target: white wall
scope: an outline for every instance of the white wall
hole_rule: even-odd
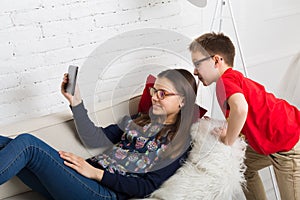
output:
[[[105,42],[112,38],[124,39],[119,45],[105,46],[104,53],[109,58],[115,58],[113,52],[121,51],[126,46],[126,56],[120,57],[114,62],[115,70],[106,71],[100,91],[105,97],[98,97],[99,101],[109,99],[113,94],[104,93],[114,90],[112,83],[120,81],[121,73],[132,70],[130,66],[139,66],[152,72],[150,68],[152,63],[166,67],[186,67],[192,70],[191,66],[183,59],[162,51],[139,50],[133,54],[128,52],[132,44],[144,41],[138,47],[150,46],[165,49],[170,49],[181,55],[187,56],[185,51],[188,45],[182,43],[203,33],[209,31],[215,7],[216,0],[208,1],[206,8],[198,8],[184,0],[87,0],[83,1],[73,0],[60,1],[56,0],[25,0],[21,1],[11,0],[1,0],[0,10],[0,124],[3,124],[32,117],[36,117],[67,109],[67,105],[59,90],[62,76],[70,63],[86,67],[95,51],[99,51]],[[300,19],[300,3],[296,0],[287,0],[245,1],[232,0],[231,2],[248,71],[250,77],[266,85],[268,90],[275,91],[278,86],[278,82],[294,56],[300,52],[300,30],[297,25]],[[224,9],[223,31],[236,42],[227,5]],[[172,33],[183,34],[181,38],[168,37],[155,35],[154,30],[160,29]],[[147,73],[140,76],[140,69],[127,80],[138,80],[139,88]],[[140,34],[135,36],[124,34],[130,31],[137,32],[151,27],[153,32]],[[237,69],[242,69],[240,59],[237,55],[236,63]],[[107,65],[100,67],[102,71],[107,68]],[[217,21],[214,25],[215,31],[217,26]],[[130,84],[125,87],[129,88]]]
[[[62,77],[69,64],[75,64],[82,66],[95,49],[108,39],[128,31],[146,28],[163,28],[169,30],[178,30],[183,33],[189,33],[193,30],[201,28],[201,23],[196,23],[185,19],[201,17],[191,5],[182,4],[176,0],[167,1],[155,0],[95,0],[81,1],[75,0],[55,1],[31,0],[17,1],[3,0],[0,7],[0,78],[1,82],[0,89],[0,124],[31,117],[44,115],[66,109],[66,102],[59,91]],[[123,47],[114,46],[112,52]]]

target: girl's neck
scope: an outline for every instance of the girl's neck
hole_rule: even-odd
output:
[[[164,125],[171,125],[175,124],[176,120],[172,119],[168,119],[164,120],[162,119],[158,119],[157,122]]]

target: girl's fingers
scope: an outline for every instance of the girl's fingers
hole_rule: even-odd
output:
[[[66,161],[67,161],[68,164],[71,164],[75,166],[80,166],[81,157],[79,157],[71,153],[67,152],[60,151],[59,153],[61,158],[62,158]],[[74,168],[73,166],[72,168]]]
[[[78,166],[74,164],[67,161],[64,161],[64,164],[69,167],[77,171],[78,170]]]
[[[65,161],[66,160],[70,162],[72,159],[73,161],[72,156],[71,154],[66,152],[60,152],[62,151],[59,152],[61,159],[62,157]]]

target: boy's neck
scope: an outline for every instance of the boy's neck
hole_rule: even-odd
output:
[[[226,65],[222,65],[219,69],[219,70],[220,75],[223,75],[227,69],[232,68],[231,66]]]

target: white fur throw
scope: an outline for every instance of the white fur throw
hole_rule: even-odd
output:
[[[244,175],[243,174],[246,168],[243,163],[245,154],[246,144],[240,137],[232,146],[227,146],[220,142],[216,136],[211,134],[211,130],[216,127],[220,126],[220,121],[211,119],[202,119],[192,125],[191,132],[193,143],[193,147],[185,164],[157,190],[150,197],[154,199],[177,200],[188,200],[192,199],[209,200],[226,200],[239,199],[243,198],[242,187],[245,183]]]

